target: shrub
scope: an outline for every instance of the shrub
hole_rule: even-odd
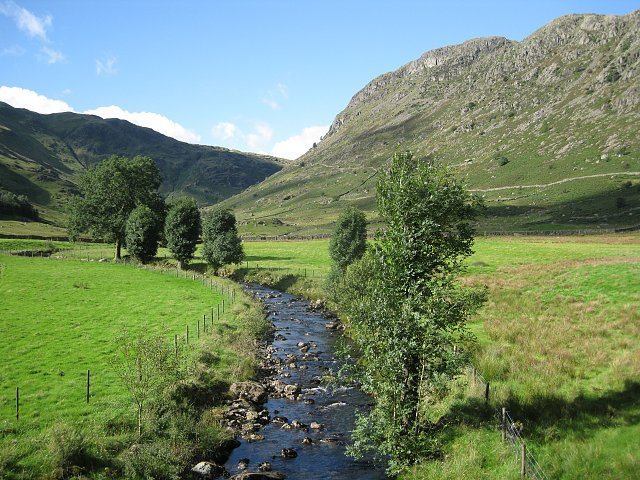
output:
[[[157,255],[159,231],[160,226],[156,216],[150,208],[144,205],[140,205],[134,209],[128,218],[125,227],[125,243],[129,254],[141,261],[145,262]]]
[[[166,218],[164,231],[167,247],[171,252],[174,258],[179,261],[180,268],[185,268],[187,263],[193,258],[196,248],[197,243],[201,230],[201,220],[197,205],[195,200],[183,198],[178,200],[170,206]]]
[[[50,432],[48,446],[48,451],[50,455],[53,469],[58,475],[63,477],[67,476],[71,473],[89,466],[92,462],[92,457],[89,451],[91,445],[86,431],[82,427],[61,423],[54,425]]]
[[[204,218],[203,227],[203,244],[202,253],[203,257],[213,269],[216,275],[223,265],[235,263],[240,263],[244,257],[244,252],[241,240],[238,236],[235,216],[230,210],[224,209],[215,209]]]
[[[38,219],[38,212],[29,201],[27,197],[23,195],[18,195],[4,190],[0,190],[0,214],[11,216],[18,216],[30,218],[36,220]]]

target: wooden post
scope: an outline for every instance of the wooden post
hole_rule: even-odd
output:
[[[502,442],[505,442],[506,440],[506,432],[507,428],[506,423],[506,408],[504,407],[502,407]]]
[[[189,328],[187,324],[186,329],[186,343],[188,347],[189,344]]]
[[[16,387],[16,420],[19,421],[19,387]]]
[[[226,300],[222,299],[222,310],[223,314],[225,310],[225,301]]]
[[[526,446],[523,441],[521,451],[521,478],[526,478]]]
[[[205,334],[206,332],[206,314],[203,314],[203,330]]]
[[[176,359],[178,356],[178,334],[174,335],[174,343],[175,353]]]
[[[200,336],[200,320],[198,317],[197,326],[197,337],[199,340]]]
[[[477,372],[475,368],[476,367],[472,367],[473,383],[474,387],[476,385],[477,379]]]
[[[485,388],[485,403],[488,403],[489,400],[490,384],[491,383],[487,382]]]
[[[88,368],[87,372],[86,387],[86,402],[88,405],[90,398],[90,371]]]
[[[212,306],[211,309],[211,323],[213,327],[214,315],[214,310]]]
[[[217,313],[216,320],[218,320],[219,322],[220,314],[220,304],[218,304],[217,307]]]

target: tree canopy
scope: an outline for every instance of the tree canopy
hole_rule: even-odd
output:
[[[201,231],[201,218],[196,201],[190,198],[181,198],[170,205],[166,218],[164,231],[167,247],[171,252],[173,257],[178,260],[180,264],[180,268],[185,268],[186,264],[193,258]]]
[[[158,218],[150,208],[145,205],[140,205],[132,211],[127,220],[125,227],[125,242],[128,254],[143,262],[147,261],[155,256],[157,252],[161,225]]]
[[[362,358],[355,366],[354,374],[366,391],[374,396],[376,403],[371,412],[360,416],[354,435],[355,444],[351,452],[357,455],[370,451],[389,460],[390,471],[394,473],[423,455],[431,455],[437,447],[433,424],[429,422],[430,407],[465,363],[464,347],[470,339],[465,321],[483,302],[484,292],[460,287],[456,280],[463,269],[463,260],[472,253],[473,233],[471,222],[475,217],[477,204],[451,174],[428,161],[416,159],[408,152],[395,155],[388,170],[379,179],[377,194],[377,209],[386,226],[362,258],[347,268],[339,299],[340,308],[346,316],[356,351]]]
[[[71,239],[77,237],[80,233],[87,232],[96,239],[116,243],[116,259],[121,258],[121,247],[125,239],[125,225],[130,214],[138,205],[144,205],[156,212],[162,212],[164,203],[158,192],[161,181],[161,175],[154,161],[148,157],[138,156],[131,159],[114,155],[87,171],[81,176],[78,185],[81,194],[71,199],[69,210],[69,223],[68,228]]]
[[[330,241],[329,248],[330,256],[337,268],[343,273],[348,266],[363,255],[366,249],[367,231],[367,222],[364,213],[355,208],[350,207],[341,214],[336,223],[333,234]]]
[[[213,269],[216,274],[221,267],[227,264],[237,263],[241,262],[244,257],[244,252],[241,240],[237,234],[236,219],[233,213],[227,209],[215,209],[205,216],[203,224],[203,248],[202,253],[204,258]]]

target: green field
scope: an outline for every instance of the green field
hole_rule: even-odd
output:
[[[461,385],[431,414],[434,421],[443,415],[450,419],[443,445],[445,461],[425,462],[401,478],[519,478],[517,458],[501,441],[495,418],[495,409],[505,406],[517,420],[524,424],[524,439],[549,478],[633,478],[640,466],[637,440],[640,436],[640,405],[637,401],[640,387],[640,234],[574,237],[482,237],[476,240],[476,252],[469,260],[464,283],[489,286],[489,299],[470,327],[479,340],[474,362],[491,386],[491,403],[485,407],[478,390],[464,386],[468,379],[461,379]],[[308,242],[246,242],[245,247],[250,259],[260,261],[260,269],[248,272],[258,278],[270,279],[264,269],[271,268],[274,282],[301,293],[320,291],[309,284],[322,282],[313,278],[288,282],[278,281],[284,273],[303,269],[327,272],[329,266],[328,241]]]
[[[30,478],[43,475],[48,471],[50,461],[46,447],[50,428],[61,422],[89,425],[99,445],[110,445],[116,451],[134,440],[121,429],[135,431],[135,407],[110,362],[116,348],[116,338],[126,331],[129,336],[161,336],[173,347],[176,334],[180,351],[185,352],[194,366],[206,361],[200,369],[212,368],[213,376],[226,380],[252,376],[253,340],[262,328],[246,315],[247,299],[238,294],[233,306],[228,292],[233,283],[218,279],[212,289],[208,280],[176,277],[175,270],[149,271],[120,264],[0,255],[0,336],[6,340],[0,346],[0,356],[3,365],[0,380],[0,478]],[[87,370],[91,370],[91,394],[89,405],[85,399]],[[20,421],[16,421],[16,387],[20,388]],[[203,322],[203,315],[207,316],[208,330],[205,336],[203,324],[198,340],[198,321]],[[106,246],[95,245],[83,250],[84,255],[92,248],[100,254]],[[218,309],[223,298],[226,302],[225,312],[218,320]],[[186,327],[190,329],[190,346],[186,346]],[[36,246],[33,240],[15,246]],[[216,321],[211,325],[212,307]]]

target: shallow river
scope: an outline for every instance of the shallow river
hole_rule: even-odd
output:
[[[297,400],[269,398],[264,406],[269,412],[270,417],[281,416],[286,417],[290,424],[294,419],[307,425],[316,422],[324,426],[321,430],[292,428],[283,429],[281,424],[269,423],[258,433],[264,436],[264,440],[252,443],[242,440],[240,446],[233,451],[225,466],[232,475],[241,472],[237,467],[240,459],[249,459],[248,471],[257,472],[259,464],[270,461],[273,471],[284,472],[289,480],[306,479],[385,479],[384,467],[363,461],[357,461],[345,455],[345,445],[350,442],[349,433],[353,428],[356,410],[366,408],[371,399],[356,389],[340,387],[329,390],[318,381],[327,369],[338,367],[335,352],[341,333],[324,327],[328,321],[320,313],[310,310],[308,302],[270,288],[253,284],[245,286],[246,290],[264,303],[269,319],[275,326],[272,357],[286,359],[288,355],[296,355],[295,368],[286,368],[273,376],[289,384],[299,384],[303,389]],[[294,458],[281,458],[282,448],[293,448],[298,455]],[[300,341],[309,344],[306,354],[297,346]],[[305,437],[312,439],[312,444],[302,444]]]

